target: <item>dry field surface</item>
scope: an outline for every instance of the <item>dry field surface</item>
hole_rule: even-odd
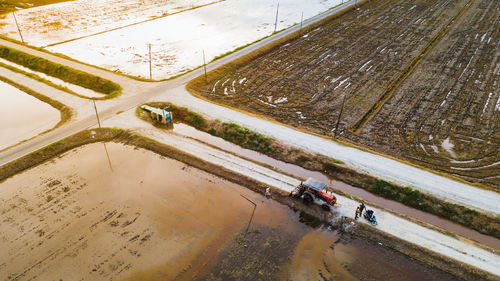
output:
[[[498,23],[500,3],[495,1],[452,0],[446,1],[423,1],[382,0],[368,2],[362,6],[248,60],[239,62],[209,75],[208,85],[201,78],[191,84],[191,88],[211,100],[271,117],[281,122],[331,137],[345,96],[345,105],[339,128],[341,137],[369,148],[452,174],[470,181],[483,183],[495,187],[500,187],[500,178],[497,171],[500,165],[499,144],[500,93],[497,84],[499,68],[498,61]]]

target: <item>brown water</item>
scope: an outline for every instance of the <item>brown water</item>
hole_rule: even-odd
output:
[[[500,249],[500,239],[485,235],[473,230],[452,222],[413,208],[408,207],[398,202],[377,196],[363,189],[352,186],[340,181],[335,180],[319,172],[311,171],[296,165],[277,160],[249,149],[245,149],[219,138],[197,130],[192,127],[182,124],[175,124],[173,131],[176,133],[194,138],[249,159],[270,165],[274,168],[295,176],[305,179],[309,177],[313,177],[328,184],[329,186],[355,196],[361,199],[398,213],[404,214],[422,221],[439,227],[446,230],[496,249]]]
[[[60,112],[51,106],[33,97],[6,83],[0,81],[0,150],[15,144],[21,141],[28,139],[54,127],[60,121]]]
[[[341,236],[328,229],[315,228],[300,222],[304,217],[286,206],[264,197],[245,188],[186,165],[144,150],[111,143],[87,145],[69,152],[60,157],[17,175],[0,184],[0,279],[35,280],[83,279],[92,280],[124,279],[131,280],[218,280],[243,280],[270,279],[317,280],[318,276],[328,274],[346,280],[367,279],[357,268],[348,269],[349,261],[357,258],[355,254],[371,248],[389,251],[382,246],[369,244],[359,246],[350,239],[334,244]],[[375,257],[364,263],[364,268],[382,267],[387,276],[398,275],[399,271],[414,268],[429,273],[422,278],[409,276],[406,280],[432,280],[436,275],[445,280],[453,280],[451,276],[416,262],[398,253],[393,253],[384,257]],[[255,214],[246,233],[254,206],[241,195],[256,203]],[[394,263],[402,265],[396,270],[389,265]],[[108,162],[105,147],[110,157]]]

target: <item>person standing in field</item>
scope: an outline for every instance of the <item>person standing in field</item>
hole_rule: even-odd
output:
[[[360,215],[360,208],[359,205],[356,209],[355,214],[355,220],[357,220]]]

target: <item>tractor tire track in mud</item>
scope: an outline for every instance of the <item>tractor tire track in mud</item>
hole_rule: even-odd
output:
[[[376,115],[381,108],[391,97],[394,91],[415,68],[418,64],[425,56],[441,39],[448,31],[458,18],[462,16],[465,12],[472,4],[473,0],[469,0],[469,1],[449,22],[429,43],[422,51],[418,56],[414,58],[405,70],[401,74],[397,79],[393,81],[375,104],[355,123],[351,130],[356,134],[358,134],[362,128],[372,117]]]
[[[392,97],[372,120],[366,124],[357,140],[365,144],[377,142],[380,149],[386,152],[390,150],[403,153],[414,162],[472,181],[495,187],[500,187],[500,176],[498,172],[500,164],[500,93],[498,85],[500,84],[500,35],[498,27],[500,23],[500,3],[493,1],[475,1],[466,13],[423,60],[417,68],[394,92]],[[387,126],[381,128],[383,121]],[[374,139],[368,140],[368,135]]]

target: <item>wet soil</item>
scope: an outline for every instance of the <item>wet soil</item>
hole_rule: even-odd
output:
[[[6,83],[0,81],[0,115],[0,150],[15,144],[19,142],[33,137],[56,126],[61,119],[60,112],[48,104]]]
[[[357,141],[375,147],[384,152],[393,151],[419,164],[460,177],[469,181],[500,188],[500,51],[500,33],[497,27],[500,25],[500,1],[473,1],[471,6],[442,39],[427,55],[411,75],[394,91],[393,96],[382,108],[378,114],[366,125]]]
[[[429,267],[381,245],[353,238],[348,234],[341,234],[321,225],[316,230],[306,227],[297,230],[292,234],[263,226],[258,226],[245,236],[241,234],[223,248],[215,266],[202,273],[196,280],[402,280],[403,275],[405,280],[457,280],[446,273]]]
[[[408,280],[449,280],[450,276],[431,269],[415,260],[406,258],[405,256],[398,252],[386,247],[380,243],[374,243],[355,238],[343,239],[333,247],[334,257],[337,262],[349,272],[360,280],[385,280],[389,281]]]
[[[470,1],[474,4],[469,9],[467,0],[456,0],[432,2],[422,1],[380,0],[369,2],[280,45],[211,73],[206,86],[203,76],[191,83],[190,89],[214,101],[274,118],[281,122],[327,136],[333,136],[339,113],[345,98],[345,103],[339,127],[339,137],[384,153],[460,177],[466,180],[500,188],[500,178],[497,172],[500,162],[499,120],[500,114],[498,83],[498,29],[493,28],[499,17],[498,3],[494,1]],[[393,97],[384,105],[379,113],[362,127],[359,135],[350,131],[362,116],[376,105],[385,92],[396,85]],[[451,21],[451,29],[431,49],[423,61],[419,61],[411,75],[402,84],[394,83]],[[460,23],[451,20],[459,14]]]
[[[1,226],[0,279],[37,280],[79,279],[94,280],[126,279],[133,280],[184,280],[189,279],[234,280],[246,277],[253,279],[280,279],[286,266],[291,265],[292,270],[303,262],[293,262],[311,247],[317,249],[311,260],[319,261],[322,254],[336,238],[344,236],[320,227],[322,234],[313,234],[320,223],[301,223],[312,221],[299,213],[273,200],[267,200],[262,196],[245,188],[178,162],[147,151],[112,143],[96,143],[75,149],[61,156],[8,179],[0,185],[0,212]],[[388,267],[388,276],[392,272],[388,264],[409,264],[413,267],[432,272],[434,276],[445,276],[440,280],[452,280],[451,276],[414,262],[406,256],[394,254],[386,263],[377,257],[377,266]],[[354,270],[350,273],[338,266],[339,262],[331,261],[340,274],[366,280]],[[253,205],[240,195],[244,195],[258,205],[249,228]],[[353,252],[358,252],[357,246],[346,240],[346,247]],[[372,267],[370,261],[365,267]]]

